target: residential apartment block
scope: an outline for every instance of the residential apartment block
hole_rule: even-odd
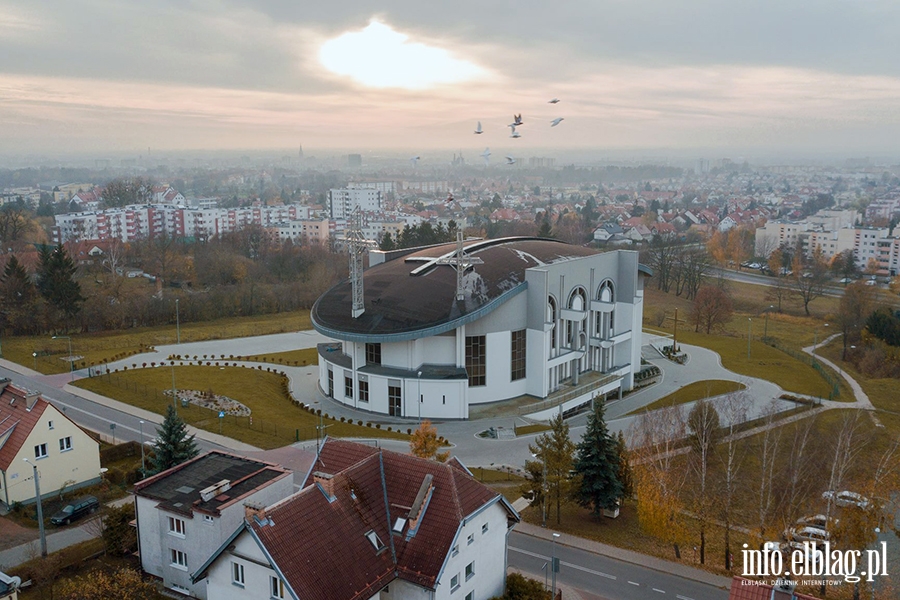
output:
[[[381,212],[383,204],[383,194],[380,189],[364,187],[360,184],[351,184],[347,188],[330,190],[328,196],[331,219],[349,219],[353,212],[358,207],[364,212]]]

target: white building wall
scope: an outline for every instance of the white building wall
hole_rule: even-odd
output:
[[[276,571],[269,566],[269,562],[249,533],[242,533],[235,541],[234,550],[223,552],[208,570],[206,579],[197,583],[205,587],[206,598],[210,600],[270,600],[271,596],[270,578],[277,575]],[[244,584],[241,585],[233,581],[233,562],[244,566]],[[291,598],[289,591],[285,588],[284,599]]]

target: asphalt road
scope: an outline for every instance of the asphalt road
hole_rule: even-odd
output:
[[[552,543],[513,531],[509,537],[508,560],[510,566],[540,579],[544,577],[544,565],[549,563],[552,552],[560,559],[560,570],[557,576],[557,583],[588,592],[609,600],[646,600],[656,598],[678,600],[727,600],[729,594],[727,590],[653,570],[642,566],[591,553],[586,551],[557,544],[552,549]]]
[[[162,421],[162,416],[157,416],[155,420],[144,419],[143,425],[140,424],[141,419],[132,415],[74,395],[56,387],[43,383],[37,379],[25,376],[0,366],[0,377],[8,377],[17,385],[40,392],[42,396],[78,424],[92,430],[105,433],[114,437],[116,441],[150,441],[156,438],[156,428]],[[196,442],[201,451],[225,448],[197,437]],[[115,425],[114,429],[109,428],[111,424]]]

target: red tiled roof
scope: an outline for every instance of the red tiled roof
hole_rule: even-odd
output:
[[[41,397],[37,398],[30,411],[27,407],[25,399],[27,392],[8,383],[0,396],[0,445],[0,470],[6,471],[39,420],[49,403]],[[5,438],[5,442],[1,441]]]
[[[249,523],[295,592],[302,598],[354,600],[368,599],[396,577],[433,589],[463,519],[496,498],[498,494],[477,481],[457,462],[443,464],[355,443],[327,440],[313,466],[303,491],[268,509],[267,514],[273,525],[251,519]],[[407,539],[411,523],[407,523],[401,535],[391,535],[391,527],[398,517],[407,518],[425,479],[430,473],[433,490],[413,536]],[[331,475],[332,502],[315,482],[311,472],[323,472]],[[385,546],[378,552],[366,536],[372,530]]]

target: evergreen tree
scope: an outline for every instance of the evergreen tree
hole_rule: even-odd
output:
[[[379,249],[383,251],[387,251],[394,250],[396,246],[395,245],[393,238],[390,232],[386,231],[383,236],[381,240],[379,245]]]
[[[56,310],[67,322],[80,312],[85,299],[81,294],[80,284],[74,278],[77,267],[62,246],[58,245],[52,250],[46,246],[41,249],[39,271],[38,290],[50,307]]]
[[[551,227],[548,216],[545,210],[544,217],[541,223],[538,231],[537,236],[543,238],[551,238]]]
[[[630,454],[626,444],[623,432],[619,431],[616,440],[617,452],[619,459],[619,467],[618,476],[619,480],[622,485],[622,495],[626,498],[631,498],[634,494],[634,476],[631,468],[630,459]]]
[[[569,427],[560,413],[550,420],[551,429],[537,438],[534,445],[529,445],[529,451],[543,462],[546,467],[546,475],[547,497],[555,499],[556,509],[556,520],[558,524],[562,521],[560,515],[562,501],[568,496],[575,444],[571,440],[569,436]]]
[[[35,305],[37,298],[36,289],[29,276],[14,254],[9,258],[0,281],[0,325],[5,331],[8,327],[15,333],[30,333],[35,331]]]
[[[150,474],[156,474],[186,461],[198,455],[199,451],[194,440],[194,435],[188,436],[185,424],[172,405],[168,405],[165,418],[161,426],[157,428],[157,442],[151,460]]]
[[[595,516],[600,516],[602,509],[614,510],[623,493],[623,487],[619,478],[620,466],[617,440],[609,433],[605,420],[605,403],[595,398],[593,411],[588,420],[587,427],[582,440],[578,445],[573,466],[574,473],[579,476],[577,486],[574,491],[574,499],[580,506],[590,508]]]

